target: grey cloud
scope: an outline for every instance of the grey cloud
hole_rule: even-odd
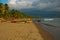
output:
[[[11,8],[18,9],[28,9],[32,8],[41,9],[47,9],[45,8],[52,10],[52,9],[56,9],[56,7],[58,11],[59,10],[60,6],[60,0],[12,0],[14,1],[10,0],[8,2],[8,3]],[[59,8],[58,7],[59,5]]]

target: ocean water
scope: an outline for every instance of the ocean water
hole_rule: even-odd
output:
[[[37,13],[35,14],[31,13],[33,14],[29,13],[31,14],[27,13],[26,12],[27,15],[35,17],[47,18],[60,18],[60,14],[55,14],[51,13],[53,14],[46,14],[48,13],[45,14],[41,14],[43,13],[39,14]]]
[[[43,18],[42,21],[42,23],[46,23],[56,26],[60,28],[60,18]]]
[[[60,40],[60,18],[42,18],[42,21],[40,22],[36,22],[38,21],[34,22],[40,26],[42,26],[43,29],[49,32],[54,36],[54,40]],[[49,24],[49,25],[45,25],[45,24]],[[54,25],[52,26],[48,26],[50,25]]]
[[[33,13],[30,12],[26,13],[24,12],[26,15],[36,17],[47,18],[60,18],[60,13],[54,13],[56,12],[52,13],[54,12],[50,13],[52,12],[44,13],[45,12],[41,13],[43,12],[39,13],[34,13],[32,10]]]
[[[46,17],[51,18],[60,18],[60,12],[58,11],[47,11],[34,9],[21,9],[20,11],[27,15],[37,17],[48,18]]]

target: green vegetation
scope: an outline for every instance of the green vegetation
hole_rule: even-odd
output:
[[[0,18],[30,18],[30,16],[28,16],[23,13],[19,11],[14,9],[10,10],[8,4],[6,4],[0,3]]]

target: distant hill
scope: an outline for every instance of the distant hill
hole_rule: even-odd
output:
[[[44,17],[55,18],[60,18],[60,12],[56,11],[46,11],[33,9],[22,9],[24,10],[19,10],[21,11],[28,15],[37,17],[41,16],[39,17]]]

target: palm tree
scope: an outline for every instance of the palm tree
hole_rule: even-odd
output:
[[[4,13],[4,7],[3,3],[0,3],[0,17],[2,17]]]
[[[19,18],[20,14],[20,12],[16,10],[12,9],[11,12],[11,17],[18,18]]]
[[[5,10],[8,11],[9,11],[9,7],[8,4],[3,5],[5,6]]]
[[[4,4],[4,11],[3,18],[8,19],[10,19],[10,15],[9,8],[8,4]]]
[[[11,16],[9,14],[9,8],[8,4],[5,4],[4,7],[5,8],[4,11],[5,9],[4,15],[7,17]]]

